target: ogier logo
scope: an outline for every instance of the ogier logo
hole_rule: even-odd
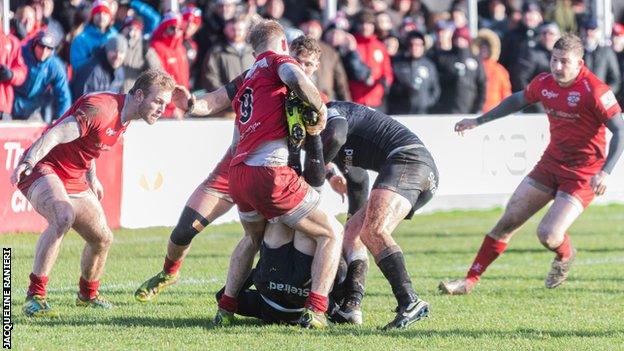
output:
[[[560,95],[559,94],[549,90],[545,89],[544,88],[541,92],[542,96],[546,97],[547,99],[551,99],[556,98]]]

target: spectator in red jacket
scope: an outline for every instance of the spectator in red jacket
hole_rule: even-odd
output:
[[[154,32],[150,46],[150,51],[154,51],[159,60],[157,64],[166,72],[170,74],[179,85],[189,88],[189,63],[186,50],[183,44],[184,39],[181,19],[179,15],[169,11],[163,18],[160,24]],[[176,108],[174,104],[170,103],[162,117],[179,119],[183,118],[184,112]],[[148,53],[148,60],[150,56]]]
[[[10,120],[10,116],[14,100],[14,92],[13,87],[21,85],[25,81],[27,73],[27,68],[22,56],[20,44],[19,40],[14,36],[10,34],[6,34],[0,29],[0,116],[0,120]],[[2,23],[2,15],[0,12],[0,23]]]
[[[386,91],[393,81],[393,74],[391,65],[391,61],[384,44],[379,40],[375,34],[375,15],[369,10],[362,10],[357,15],[355,21],[355,31],[354,35],[357,42],[357,50],[364,63],[370,68],[371,72],[366,81],[360,81],[350,80],[349,85],[352,96],[354,102],[376,108],[385,113],[384,102],[384,96]]]

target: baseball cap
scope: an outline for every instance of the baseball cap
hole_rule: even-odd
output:
[[[107,14],[112,15],[111,11],[110,6],[106,0],[98,0],[93,3],[91,10],[91,16],[95,16],[97,13],[104,12],[109,13]]]
[[[183,21],[186,22],[191,22],[199,24],[201,22],[202,10],[197,7],[193,5],[189,5],[184,7],[183,7],[181,11]]]
[[[587,18],[583,23],[582,27],[585,29],[597,29],[598,27],[598,23],[596,19],[594,18]]]
[[[537,11],[541,12],[541,9],[538,3],[534,1],[525,1],[522,6],[522,13],[530,12],[533,11]]]
[[[167,12],[163,17],[161,21],[160,26],[164,28],[171,26],[179,26],[180,24],[180,18],[178,14],[174,12]]]

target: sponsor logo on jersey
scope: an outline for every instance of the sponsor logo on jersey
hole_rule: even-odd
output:
[[[383,52],[380,50],[378,49],[374,51],[373,56],[374,60],[379,63],[383,61],[384,57]]]
[[[277,291],[285,293],[290,294],[296,295],[304,297],[308,297],[310,290],[309,288],[302,288],[293,286],[289,284],[278,283],[270,281],[269,282],[269,290]]]
[[[580,114],[576,113],[571,113],[563,111],[561,111],[550,108],[545,107],[546,113],[551,117],[556,118],[567,119],[571,120],[580,118]]]
[[[617,104],[617,101],[612,91],[610,90],[609,90],[600,97],[600,101],[604,108],[607,110]]]
[[[567,98],[567,102],[570,107],[575,107],[577,106],[579,101],[580,101],[581,96],[580,92],[574,91],[570,91]]]
[[[541,94],[542,96],[547,98],[548,99],[553,99],[558,97],[559,95],[560,94],[546,89],[542,89]]]
[[[353,160],[354,150],[352,149],[346,149],[344,150],[345,156],[344,162],[345,166],[353,166]]]

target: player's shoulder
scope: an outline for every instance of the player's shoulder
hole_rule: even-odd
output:
[[[114,116],[116,111],[120,110],[120,104],[123,104],[122,94],[118,94],[107,92],[95,92],[86,94],[80,97],[76,103],[76,112],[90,118],[109,118]]]

